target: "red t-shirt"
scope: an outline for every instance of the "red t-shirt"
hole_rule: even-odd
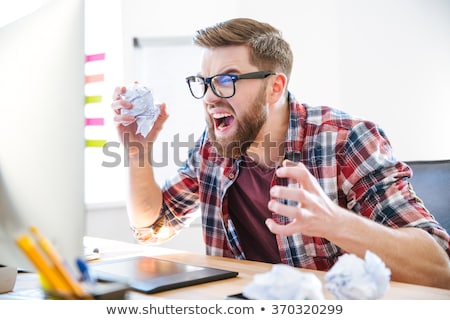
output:
[[[271,182],[276,168],[264,169],[256,166],[256,164],[248,158],[241,163],[239,174],[236,181],[230,188],[228,194],[228,199],[229,215],[233,223],[247,260],[268,262],[269,263],[281,263],[281,261],[275,235],[269,231],[265,224],[265,220],[272,217],[272,212],[266,207],[270,198],[269,192]]]

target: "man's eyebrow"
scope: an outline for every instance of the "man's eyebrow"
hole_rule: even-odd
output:
[[[223,71],[216,74],[209,76],[211,77],[216,76],[214,75],[225,74],[240,74],[241,72],[237,69],[233,67],[234,68],[226,69]],[[196,75],[197,77],[206,78],[208,77],[203,76],[199,71]]]
[[[237,75],[242,73],[242,72],[235,68],[231,68],[229,69],[225,69],[225,70],[220,72],[214,75],[226,74],[230,74]],[[212,76],[214,76],[213,74]]]
[[[229,68],[231,69],[227,69],[223,72],[221,73],[228,74],[237,74],[241,73],[238,69],[234,68]]]

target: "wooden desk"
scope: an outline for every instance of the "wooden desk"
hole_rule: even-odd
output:
[[[236,271],[240,274],[235,278],[217,281],[168,291],[154,294],[144,294],[136,292],[130,292],[129,299],[171,299],[194,300],[223,300],[229,295],[240,293],[245,286],[252,281],[254,275],[260,273],[266,272],[272,269],[272,264],[249,261],[241,261],[227,258],[207,256],[200,254],[174,250],[156,246],[151,247],[134,244],[89,237],[85,239],[86,246],[99,248],[101,259],[106,260],[140,255],[153,256],[169,260],[197,265],[231,270]],[[391,282],[390,288],[383,298],[388,300],[392,299],[399,300],[407,299],[418,300],[450,300],[450,290],[414,285],[396,282]],[[17,290],[30,290],[30,286],[38,284],[19,276],[16,284]],[[323,282],[325,272],[309,270],[304,269],[303,271],[315,273]],[[326,299],[334,299],[334,298],[324,287],[324,294]],[[27,280],[30,284],[24,284]]]
[[[163,248],[154,246],[150,247],[139,245],[94,238],[87,238],[85,242],[91,246],[95,246],[99,248],[103,259],[108,259],[120,257],[131,256],[138,254],[155,256],[173,261],[188,263],[195,265],[212,267],[236,271],[240,274],[235,278],[217,281],[168,291],[149,295],[134,292],[129,296],[133,299],[156,299],[160,298],[167,299],[179,299],[188,300],[192,299],[207,300],[213,299],[218,300],[224,299],[229,295],[240,293],[245,286],[252,281],[254,275],[260,273],[266,272],[272,269],[272,264],[249,261],[244,261],[227,258],[209,256],[200,254]],[[399,300],[403,299],[450,300],[450,290],[429,287],[396,282],[391,282],[391,286],[383,298],[388,300],[392,299]],[[315,273],[323,282],[325,272],[304,269],[303,271]],[[326,299],[334,299],[334,298],[324,287],[324,294]]]

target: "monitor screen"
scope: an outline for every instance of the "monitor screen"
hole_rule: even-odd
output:
[[[85,62],[84,39],[84,0],[79,0],[49,1],[31,14],[0,28],[0,85],[1,93],[0,112],[2,119],[0,126],[0,264],[19,268],[36,270],[15,243],[16,237],[32,226],[37,227],[53,244],[70,265],[75,266],[75,257],[83,254],[83,237],[85,230],[84,187],[84,70]]]

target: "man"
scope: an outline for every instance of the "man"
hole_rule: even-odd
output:
[[[357,119],[340,111],[324,107],[313,107],[297,102],[287,88],[294,58],[289,46],[275,27],[250,19],[232,19],[197,32],[193,42],[204,49],[200,74],[186,78],[193,97],[203,100],[207,125],[204,133],[189,152],[187,160],[176,176],[161,188],[155,181],[152,164],[141,159],[151,159],[152,145],[167,118],[166,106],[162,103],[160,115],[147,138],[135,134],[137,127],[122,125],[136,119],[130,115],[121,115],[121,109],[133,108],[131,104],[120,97],[125,87],[115,89],[113,105],[118,131],[130,156],[128,207],[130,222],[137,239],[144,243],[158,243],[168,240],[189,223],[200,207],[207,254],[291,265],[311,269],[328,270],[343,253],[353,253],[363,257],[368,249],[378,255],[391,270],[393,280],[446,288],[450,289],[450,237],[412,192],[407,179],[410,175],[410,168],[395,159],[389,143],[382,130],[373,123]],[[145,150],[144,155],[134,146],[138,142]]]

